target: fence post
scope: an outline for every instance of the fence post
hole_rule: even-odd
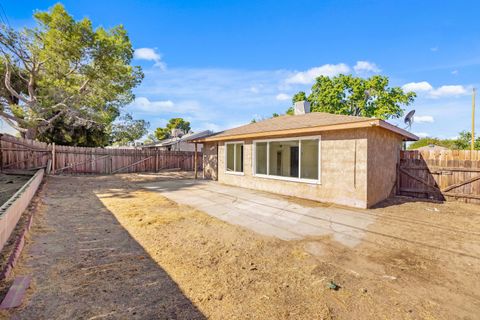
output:
[[[156,147],[155,149],[155,153],[156,151],[155,158],[155,172],[158,173],[158,164],[159,154],[158,156],[159,151]]]
[[[195,179],[199,178],[198,177],[197,155],[197,143],[195,143],[194,146],[195,146],[194,153],[194,167]]]
[[[53,176],[55,174],[56,162],[55,147],[55,143],[52,143],[52,168],[51,172]]]

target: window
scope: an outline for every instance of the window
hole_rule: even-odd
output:
[[[301,173],[300,177],[306,179],[313,179],[317,180],[319,171],[319,144],[318,140],[301,140]]]
[[[225,154],[226,162],[225,160],[226,166],[226,172],[235,173],[243,173],[243,143],[226,143],[226,156]]]
[[[277,178],[288,180],[319,183],[320,154],[319,151],[320,137],[308,138],[303,138],[287,139],[283,140],[275,139],[267,141],[260,141],[254,142],[254,153],[255,157],[254,166],[254,171],[255,175],[264,177]]]
[[[256,143],[255,147],[256,155],[255,153],[256,165],[256,173],[259,174],[267,174],[267,142],[258,142],[260,143]]]
[[[281,141],[269,142],[269,175],[273,175],[287,177],[298,177],[299,169],[299,140],[295,141]]]

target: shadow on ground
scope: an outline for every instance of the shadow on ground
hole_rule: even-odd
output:
[[[204,315],[198,310],[164,269],[156,263],[142,247],[118,222],[111,212],[103,205],[94,192],[97,186],[94,179],[87,179],[67,177],[49,177],[46,185],[40,196],[45,203],[36,215],[32,234],[15,274],[32,274],[34,281],[22,307],[9,314],[17,319],[119,319],[205,319]],[[80,194],[76,192],[78,183],[82,183],[82,191],[89,190]]]
[[[373,206],[371,209],[375,209],[388,208],[388,207],[400,205],[408,203],[412,203],[433,204],[443,204],[445,201],[430,199],[423,198],[419,198],[404,196],[393,196],[391,197],[386,199]]]

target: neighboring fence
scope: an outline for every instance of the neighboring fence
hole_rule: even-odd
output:
[[[402,151],[400,155],[400,163],[398,168],[397,185],[397,194],[402,195],[440,200],[462,200],[466,202],[480,203],[480,151],[456,150],[445,150],[441,151]]]
[[[156,172],[167,169],[178,169],[186,171],[194,171],[195,152],[173,151],[163,151],[151,148],[147,149],[137,148],[133,149],[125,148],[96,148],[61,146],[19,138],[4,134],[0,136],[0,169],[5,171],[14,170],[31,170],[51,167],[52,173],[63,174],[106,174],[140,172]],[[202,170],[202,154],[197,152],[197,169]]]

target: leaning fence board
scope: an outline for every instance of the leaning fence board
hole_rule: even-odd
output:
[[[126,169],[130,169],[132,167],[142,163],[146,161],[151,159],[153,157],[149,157],[144,159],[143,159],[134,163],[120,168],[113,171],[112,173],[116,173],[122,171]]]
[[[180,151],[166,151],[153,148],[144,149],[138,148],[94,148],[54,145],[11,136],[6,134],[0,135],[0,170],[28,170],[32,168],[45,167],[50,163],[52,173],[69,174],[111,174],[117,172],[157,172],[162,169],[170,169],[179,168],[184,171],[195,171],[194,152]],[[202,157],[200,151],[198,155],[197,167],[200,171],[202,167]]]
[[[480,203],[480,151],[460,150],[443,150],[439,151],[402,151],[400,155],[400,162],[398,167],[397,184],[397,194],[425,198],[440,200],[461,200],[467,202]]]

